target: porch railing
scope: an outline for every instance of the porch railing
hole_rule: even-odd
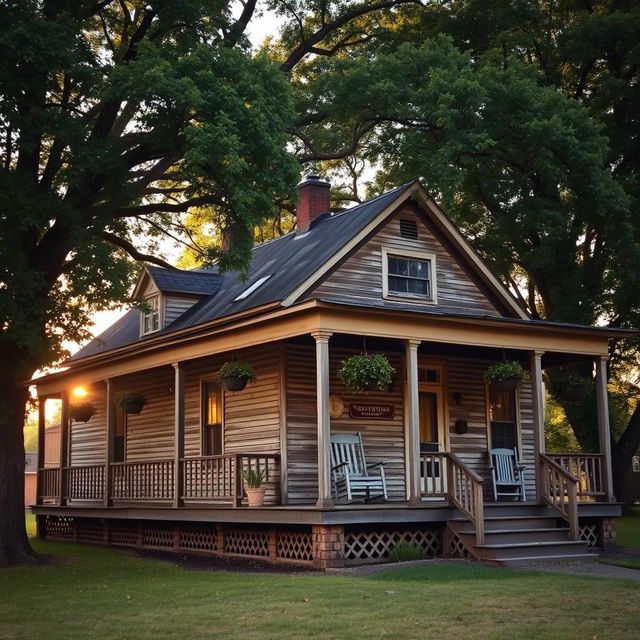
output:
[[[244,482],[242,474],[250,468],[262,470],[264,475],[263,485],[266,489],[265,504],[276,504],[279,499],[280,469],[280,456],[276,454],[235,453],[215,456],[205,456],[182,459],[184,486],[183,497],[185,501],[204,501],[230,503],[239,507],[242,503],[244,492]]]
[[[43,500],[59,499],[60,483],[60,468],[57,467],[53,468],[39,468],[39,498]]]
[[[448,497],[447,468],[447,453],[439,452],[420,453],[421,498],[425,499],[444,499]]]
[[[65,467],[65,498],[73,500],[100,500],[104,498],[104,465],[90,465],[86,466]]]
[[[566,471],[577,479],[577,497],[578,501],[590,501],[607,496],[604,486],[603,465],[604,454],[549,453],[547,457],[566,470]]]
[[[466,465],[454,453],[447,453],[447,498],[469,518],[474,526],[476,534],[476,544],[480,545],[484,543],[485,536],[484,525],[483,479]]]
[[[137,462],[120,462],[111,464],[111,497],[115,500],[136,500],[149,501],[172,500],[174,493],[174,459]]]
[[[540,470],[542,481],[542,500],[559,514],[569,525],[569,535],[571,540],[578,540],[578,504],[577,495],[579,479],[572,474],[546,454],[540,454]]]

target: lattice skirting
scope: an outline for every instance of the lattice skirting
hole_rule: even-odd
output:
[[[591,548],[600,547],[602,543],[600,531],[600,528],[597,523],[580,523],[579,530],[579,540],[586,542],[587,546]]]
[[[250,529],[228,528],[221,524],[161,523],[139,521],[105,520],[45,515],[41,516],[45,537],[108,545],[158,549],[179,552],[202,553],[213,553],[219,555],[237,555],[274,561],[311,563],[314,557],[311,530]]]
[[[441,529],[411,529],[407,530],[354,531],[345,533],[345,559],[350,561],[357,560],[377,560],[387,558],[395,545],[402,541],[414,544],[423,549],[427,556],[441,555],[442,538]]]
[[[460,538],[454,533],[450,532],[449,544],[446,555],[452,557],[468,559],[473,559],[472,555],[467,549]]]

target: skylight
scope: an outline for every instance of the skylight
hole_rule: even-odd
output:
[[[234,297],[233,302],[242,300],[246,298],[259,288],[263,284],[270,278],[272,274],[270,274],[259,279],[253,283],[246,289],[235,298]]]

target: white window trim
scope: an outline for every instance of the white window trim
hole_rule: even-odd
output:
[[[141,308],[140,313],[140,335],[141,337],[159,332],[164,327],[164,306],[162,294],[158,293],[159,294],[150,295],[144,298],[144,302],[148,302],[155,298],[158,302],[158,328],[153,330],[147,331],[144,330],[145,313]]]
[[[382,290],[384,299],[394,300],[398,300],[420,304],[437,304],[436,254],[404,249],[393,249],[386,247],[382,247]],[[423,298],[416,296],[407,296],[395,293],[390,293],[388,286],[388,255],[404,258],[414,258],[430,262],[431,288],[431,298]]]

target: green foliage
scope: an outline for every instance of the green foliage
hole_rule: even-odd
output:
[[[520,363],[516,361],[505,361],[491,364],[484,373],[483,377],[486,383],[498,382],[513,378],[523,379],[529,376]]]
[[[424,558],[424,550],[416,544],[404,541],[400,541],[392,547],[389,553],[389,558],[394,562],[402,562],[420,560]]]
[[[358,393],[373,389],[384,391],[388,390],[392,383],[392,379],[396,371],[384,354],[357,354],[343,361],[341,366],[337,373],[340,380],[345,386]]]
[[[248,488],[260,488],[265,479],[265,472],[263,468],[257,467],[252,467],[242,472],[242,476],[245,483]]]
[[[124,392],[117,395],[115,399],[115,404],[127,411],[132,408],[144,407],[146,404],[146,399],[140,392]]]
[[[219,378],[232,377],[244,378],[247,382],[253,382],[256,378],[252,365],[244,362],[232,360],[226,363],[219,369],[218,374]]]
[[[562,407],[551,394],[547,394],[546,400],[545,423],[545,449],[549,452],[581,452],[582,450],[568,421]]]

